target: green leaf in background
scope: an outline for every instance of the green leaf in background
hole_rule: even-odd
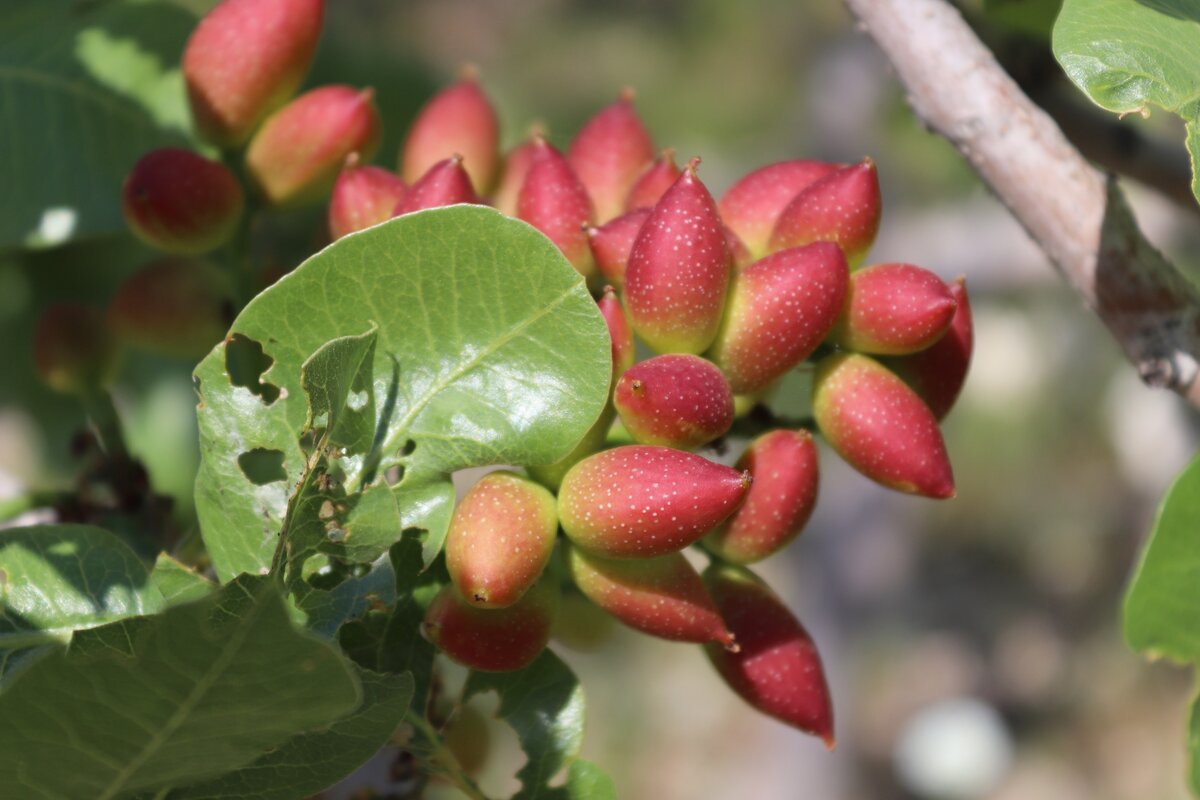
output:
[[[1200,456],[1177,477],[1160,506],[1151,536],[1125,598],[1123,611],[1125,636],[1131,648],[1152,658],[1165,657],[1180,663],[1200,664],[1200,547]],[[1189,737],[1190,779],[1193,792],[1200,794],[1200,703],[1193,701]]]
[[[377,411],[377,464],[351,452],[338,459],[347,489],[358,490],[365,473],[374,472],[394,483],[403,528],[424,528],[426,565],[441,550],[453,495],[449,473],[471,465],[550,463],[566,453],[599,415],[605,400],[611,360],[606,327],[582,280],[549,240],[529,226],[482,206],[456,206],[411,214],[346,237],[317,254],[252,301],[233,324],[232,336],[197,367],[202,458],[196,500],[205,540],[221,579],[268,569],[292,490],[304,477],[306,462],[301,437],[310,412],[301,381],[301,365],[328,342],[377,329],[369,402]],[[273,452],[282,466],[281,474],[256,477],[244,471],[238,460],[249,451]]]
[[[1200,26],[1200,5],[1190,0],[1065,0],[1053,32],[1053,52],[1071,80],[1097,104],[1119,114],[1142,112],[1151,104],[1180,115],[1186,124],[1186,138],[1193,165],[1193,193],[1200,202]]]
[[[612,779],[595,764],[586,760],[580,759],[572,763],[568,773],[567,784],[568,795],[571,800],[615,800],[616,792]]]
[[[66,641],[74,630],[99,626],[127,617],[157,613],[165,604],[160,590],[153,583],[145,566],[118,537],[100,528],[84,525],[50,525],[0,530],[0,648],[16,648],[53,639]]]
[[[58,649],[21,672],[0,694],[0,798],[109,798],[188,784],[243,767],[301,733],[323,728],[358,708],[362,698],[353,668],[336,650],[293,628],[274,583],[260,578],[242,578],[202,601],[174,607],[161,614],[85,632],[108,646]],[[119,647],[109,629],[123,634],[127,642]]]
[[[548,786],[548,782],[565,766],[577,757],[582,744],[585,712],[583,690],[574,674],[552,651],[546,649],[533,664],[519,671],[503,673],[471,672],[463,692],[464,702],[477,693],[494,690],[500,697],[498,716],[514,729],[529,760],[516,775],[523,787],[512,799],[521,800],[575,797],[562,789]],[[579,776],[581,790],[590,783],[586,773]]]
[[[123,177],[144,152],[159,146],[184,144],[190,123],[178,60],[196,19],[173,4],[114,0],[86,3],[69,0],[0,3],[0,117],[4,131],[4,191],[0,195],[0,250],[16,246],[45,246],[124,230],[119,199]]]
[[[373,756],[390,738],[402,720],[412,698],[413,684],[410,675],[381,675],[354,667],[363,689],[362,701],[356,710],[325,729],[297,736],[243,768],[215,779],[169,793],[166,800],[235,800],[293,800],[321,791],[349,774]]]
[[[168,607],[201,599],[216,589],[214,584],[185,565],[165,553],[160,553],[150,574],[150,580],[159,589]]]

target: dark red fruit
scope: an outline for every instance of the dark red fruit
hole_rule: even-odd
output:
[[[786,206],[803,190],[816,181],[839,169],[839,165],[825,162],[808,160],[790,160],[767,165],[750,172],[728,189],[719,202],[720,213],[725,224],[743,241],[754,258],[765,255],[775,225]]]
[[[929,347],[945,333],[954,317],[956,305],[952,292],[938,276],[927,270],[910,264],[890,263],[871,266],[854,272],[851,276],[843,312],[830,334],[830,341],[845,349],[871,354],[900,355],[914,353]]]
[[[740,648],[735,652],[713,644],[705,645],[705,652],[725,682],[752,707],[806,733],[820,737],[831,750],[835,744],[831,700],[821,661],[814,642],[803,626],[772,591],[747,569],[714,563],[703,574],[704,583]]]
[[[541,580],[532,587],[513,605],[499,609],[478,608],[466,602],[452,584],[445,586],[435,597],[426,610],[422,630],[425,637],[455,661],[471,669],[493,672],[518,670],[531,664],[546,646],[557,608],[559,591],[551,580]]]
[[[399,215],[427,209],[463,203],[478,203],[479,199],[473,190],[471,181],[463,166],[462,160],[457,156],[453,156],[433,165],[426,174],[410,187],[405,196],[395,207],[395,214]]]
[[[841,168],[809,185],[789,203],[780,215],[770,239],[768,248],[771,252],[821,241],[833,242],[841,247],[849,264],[853,267],[860,263],[873,243],[881,217],[881,199],[876,167],[869,158],[860,163]]]
[[[651,137],[633,106],[633,91],[626,88],[617,101],[604,108],[582,127],[569,146],[566,157],[594,204],[596,221],[603,223],[621,214],[625,209],[625,201],[631,185],[654,158],[654,147]]]
[[[335,240],[350,233],[367,228],[391,218],[398,203],[402,201],[409,188],[399,176],[385,169],[368,165],[360,165],[357,154],[351,154],[334,184],[328,211],[328,221],[331,237]]]
[[[966,379],[973,348],[973,331],[971,311],[965,279],[961,277],[949,286],[956,303],[956,311],[948,330],[937,342],[927,349],[909,356],[884,359],[883,363],[903,379],[925,402],[938,420],[943,419],[953,406]]]
[[[208,252],[228,241],[236,230],[244,208],[243,194],[237,178],[222,164],[180,148],[161,148],[149,152],[140,159],[125,179],[122,194],[122,209],[127,222],[135,234],[147,244],[170,253],[197,254]]]

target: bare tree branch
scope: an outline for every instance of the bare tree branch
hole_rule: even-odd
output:
[[[1200,294],[1142,235],[1114,181],[1092,167],[1068,141],[1050,117],[1027,98],[952,6],[942,0],[843,0],[895,66],[915,113],[931,128],[952,142],[1106,325],[1147,384],[1172,389],[1200,408]]]

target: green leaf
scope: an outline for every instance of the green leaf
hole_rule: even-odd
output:
[[[341,337],[323,344],[301,366],[301,384],[308,399],[309,412],[304,426],[305,432],[314,431],[319,425],[322,430],[322,444],[327,447],[341,448],[351,455],[367,453],[373,443],[376,420],[374,397],[371,392],[377,329],[373,326],[362,335]],[[360,398],[356,404],[353,397]]]
[[[326,638],[334,638],[342,624],[348,620],[361,616],[369,609],[393,606],[396,598],[395,577],[390,560],[384,559],[364,575],[345,579],[330,589],[316,588],[307,583],[298,583],[295,601],[306,617],[305,625],[311,631]]]
[[[584,731],[584,698],[582,689],[573,673],[553,652],[546,650],[532,665],[519,671],[504,673],[471,672],[464,690],[464,701],[477,693],[493,690],[500,695],[499,714],[515,731],[528,758],[527,762],[516,775],[523,785],[513,800],[536,800],[540,798],[564,798],[563,789],[550,788],[547,783],[565,766],[579,755]],[[579,777],[581,787],[586,784],[587,776],[586,772]]]
[[[1053,32],[1053,52],[1071,80],[1097,104],[1119,114],[1145,112],[1150,104],[1178,114],[1186,123],[1186,141],[1193,163],[1193,193],[1200,201],[1200,47],[1200,7],[1188,0],[1065,0]]]
[[[1135,650],[1156,658],[1166,657],[1182,663],[1200,662],[1200,627],[1196,623],[1200,616],[1200,456],[1175,479],[1160,507],[1149,539],[1124,601],[1124,632],[1129,645]]]
[[[568,773],[567,788],[570,800],[615,800],[616,794],[615,787],[610,777],[595,764],[580,758],[572,764]]]
[[[0,648],[16,648],[53,639],[66,640],[75,630],[103,625],[125,617],[156,613],[165,603],[159,590],[151,581],[146,567],[118,537],[102,529],[84,525],[49,525],[0,530]]]
[[[452,496],[449,473],[471,465],[552,463],[567,452],[597,418],[605,402],[611,360],[607,330],[582,280],[552,243],[530,226],[483,207],[459,206],[409,214],[339,240],[254,299],[233,324],[233,337],[215,349],[197,368],[202,458],[196,501],[206,543],[221,579],[268,569],[292,489],[304,478],[306,462],[301,437],[310,412],[301,383],[301,365],[330,341],[378,328],[368,399],[376,410],[377,465],[351,453],[337,460],[347,488],[356,492],[369,471],[394,479],[402,527],[426,530],[424,561],[430,563],[444,540]],[[257,484],[239,467],[239,457],[258,448],[280,454],[286,479]]]
[[[1152,658],[1166,657],[1178,662],[1200,665],[1200,634],[1195,623],[1200,616],[1200,455],[1176,479],[1167,492],[1160,506],[1151,535],[1125,597],[1123,610],[1125,638],[1132,648]],[[1200,701],[1194,700],[1189,725],[1188,747],[1190,760],[1190,780],[1193,792],[1200,795]]]
[[[168,607],[201,599],[216,589],[214,584],[185,565],[165,553],[160,553],[150,574],[150,580],[160,592]]]
[[[0,118],[4,125],[4,191],[0,195],[0,250],[18,245],[41,246],[125,230],[119,206],[123,177],[144,152],[159,146],[184,144],[190,123],[178,60],[196,18],[170,4],[112,0],[85,4],[68,0],[0,3]]]
[[[411,675],[381,675],[354,667],[363,688],[362,702],[355,711],[334,723],[327,729],[297,736],[243,768],[213,780],[171,792],[167,800],[292,800],[319,792],[348,775],[374,755],[389,739],[402,720],[411,700],[413,688]]]
[[[243,767],[302,732],[323,728],[358,707],[362,697],[350,665],[331,647],[291,627],[284,604],[271,581],[243,577],[204,600],[171,608],[156,616],[118,622],[79,636],[84,641],[106,645],[55,650],[24,670],[0,694],[0,797],[41,798],[108,798],[191,783]]]

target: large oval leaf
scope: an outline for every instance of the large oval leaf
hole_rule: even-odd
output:
[[[206,543],[221,578],[267,569],[293,493],[311,469],[312,427],[337,446],[332,467],[350,492],[361,491],[364,483],[403,469],[403,478],[394,487],[403,527],[426,528],[426,562],[439,551],[454,497],[448,474],[463,467],[502,463],[523,465],[552,462],[568,452],[602,411],[611,362],[607,330],[582,280],[550,241],[527,225],[480,206],[458,206],[410,214],[337,241],[252,301],[234,323],[230,337],[197,367],[202,458],[196,500]],[[265,460],[272,464],[266,471],[252,466]]]
[[[1121,114],[1144,111],[1151,104],[1180,115],[1187,125],[1187,146],[1193,163],[1193,193],[1200,201],[1200,47],[1200,9],[1194,1],[1182,0],[1065,0],[1053,32],[1053,52],[1071,80],[1101,107]]]

